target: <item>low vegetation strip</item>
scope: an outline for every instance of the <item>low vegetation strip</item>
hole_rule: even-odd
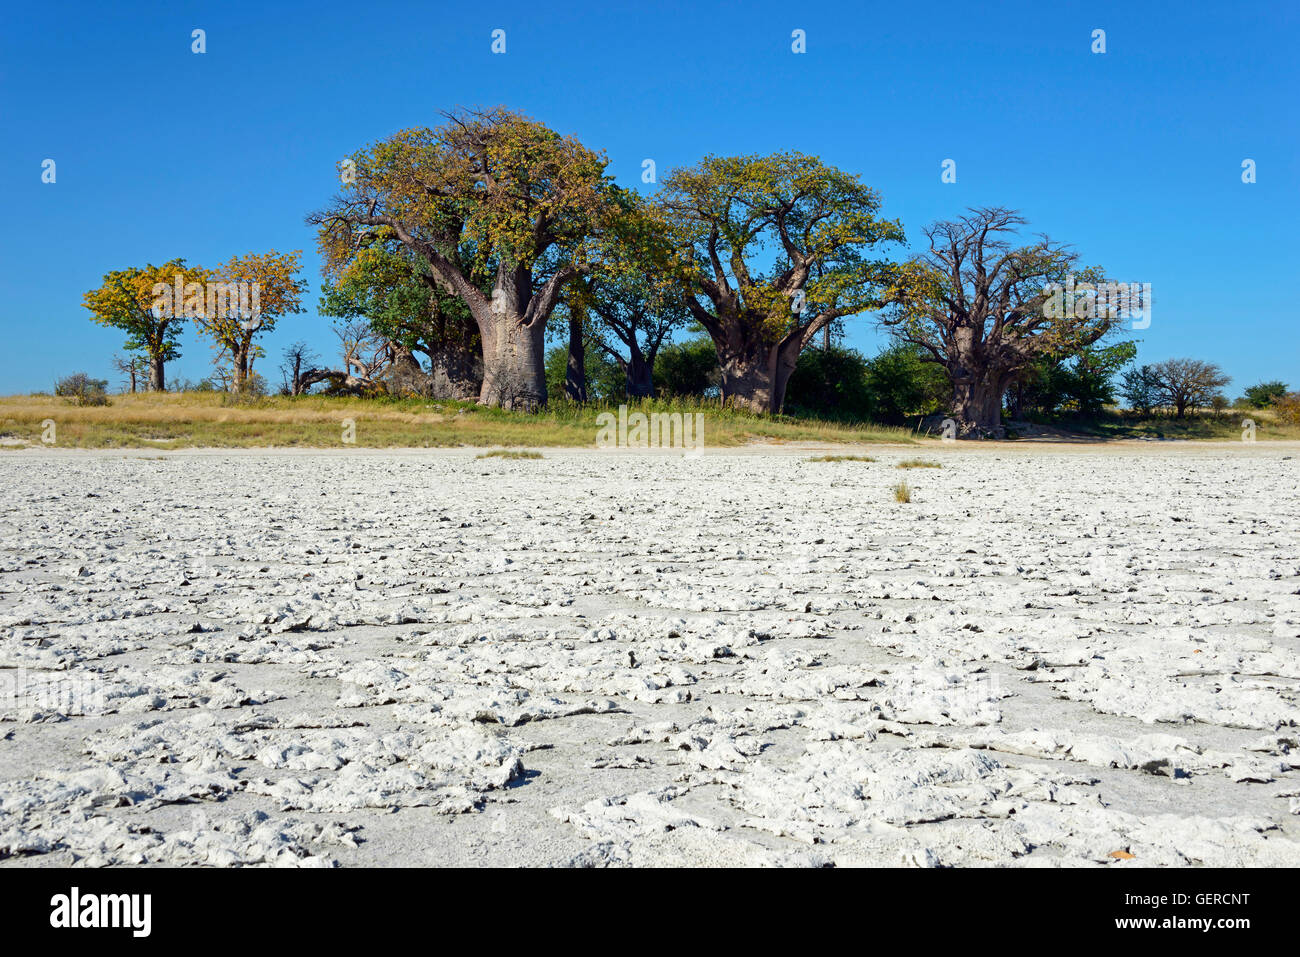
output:
[[[598,403],[580,405],[553,401],[544,412],[532,414],[480,407],[471,402],[312,396],[243,398],[226,393],[188,393],[114,395],[108,405],[76,405],[56,396],[0,397],[0,447],[12,449],[43,445],[74,448],[319,447],[594,447],[599,432],[598,415],[615,410]],[[650,413],[703,413],[706,422],[705,443],[708,447],[735,447],[758,441],[808,441],[853,444],[876,442],[906,443],[915,441],[910,430],[890,426],[841,424],[812,419],[759,415],[723,407],[720,403],[697,399],[659,400],[635,404],[633,408]]]

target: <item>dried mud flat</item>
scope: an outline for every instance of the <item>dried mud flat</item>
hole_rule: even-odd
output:
[[[1300,865],[1300,494],[1300,448],[1260,444],[925,449],[943,468],[901,472],[892,466],[916,449],[873,449],[877,462],[808,462],[806,450],[677,455],[547,451],[543,460],[476,460],[474,452],[8,453],[0,468],[0,866],[143,864],[910,865]],[[911,504],[895,503],[891,489],[904,476],[915,490]]]

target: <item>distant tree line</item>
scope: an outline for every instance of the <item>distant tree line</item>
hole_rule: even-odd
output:
[[[1095,416],[1121,400],[1143,415],[1166,409],[1178,417],[1214,404],[1227,380],[1214,364],[1182,359],[1136,367],[1136,343],[1117,340],[1122,318],[1098,293],[1107,275],[1049,237],[1019,240],[1025,220],[1011,209],[982,207],[924,228],[921,252],[903,259],[890,255],[907,241],[901,222],[882,216],[882,196],[855,176],[802,153],[706,157],[693,166],[672,170],[649,197],[614,184],[604,155],[517,112],[499,108],[448,112],[438,128],[410,128],[360,150],[339,164],[341,191],[311,216],[325,270],[318,312],[334,320],[340,362],[326,364],[302,341],[287,349],[280,367],[281,392],[298,396],[314,389],[357,395],[414,394],[533,411],[560,395],[573,402],[701,395],[747,411],[901,423],[912,417],[952,416],[961,436],[1002,436],[1005,417]],[[264,354],[257,341],[282,315],[302,311],[297,253],[239,256],[211,271],[176,261],[110,273],[85,299],[94,320],[126,331],[128,354],[115,363],[131,390],[166,388],[165,364],[178,356],[178,318],[190,318],[213,345],[218,361],[212,378],[190,386],[248,392],[270,388],[253,364]],[[263,292],[258,322],[189,301],[206,284],[256,279]],[[865,313],[889,333],[890,345],[870,359],[842,346],[845,320]],[[151,296],[162,282],[184,292],[184,310],[164,316]],[[1066,281],[1085,292],[1086,310],[1047,307]],[[1261,383],[1245,399],[1270,405],[1288,394],[1283,383]]]

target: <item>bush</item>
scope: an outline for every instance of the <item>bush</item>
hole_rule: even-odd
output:
[[[721,372],[714,345],[706,335],[678,343],[669,343],[659,350],[653,371],[653,383],[657,395],[672,396],[720,396]]]
[[[1259,383],[1246,389],[1243,398],[1245,404],[1252,408],[1261,409],[1267,408],[1277,400],[1287,395],[1287,384],[1277,380]]]
[[[822,419],[843,420],[865,420],[871,417],[872,403],[866,380],[868,363],[857,351],[833,346],[830,350],[814,348],[804,350],[799,356],[796,367],[788,382],[785,399],[785,411],[792,414],[805,413]]]
[[[884,350],[867,363],[865,382],[870,398],[870,417],[875,421],[900,425],[911,415],[928,416],[947,409],[952,397],[951,385],[945,370],[936,363],[923,361],[916,347],[896,343]]]
[[[1290,424],[1300,424],[1300,392],[1289,392],[1272,400],[1272,407],[1282,420]]]
[[[77,372],[60,380],[55,384],[54,395],[69,399],[75,406],[105,406],[109,404],[107,393],[108,381],[90,378],[85,372]]]
[[[626,377],[620,366],[597,346],[589,345],[584,354],[588,401],[626,401]],[[549,349],[545,356],[545,374],[548,396],[552,401],[564,398],[568,364],[568,343]]]

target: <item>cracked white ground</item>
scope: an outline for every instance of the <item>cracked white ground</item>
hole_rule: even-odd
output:
[[[1210,445],[875,448],[876,462],[815,463],[794,449],[681,455],[546,451],[542,460],[475,459],[475,452],[6,452],[0,464],[0,866],[139,864],[545,864],[1300,865],[1300,503],[1296,444]],[[920,454],[944,467],[901,472],[893,464]],[[905,477],[915,490],[911,504],[893,502],[892,486]]]

